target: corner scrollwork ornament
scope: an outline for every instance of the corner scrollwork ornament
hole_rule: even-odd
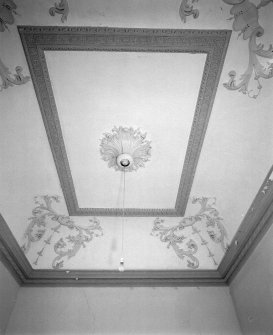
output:
[[[6,89],[15,85],[22,85],[29,81],[30,79],[30,77],[28,76],[24,76],[22,72],[23,70],[21,66],[17,66],[15,69],[15,74],[12,75],[10,71],[3,63],[0,58],[0,75],[2,82],[0,85],[0,92],[5,89]]]
[[[209,198],[203,197],[201,198],[193,198],[191,203],[200,205],[200,209],[196,215],[182,218],[178,225],[170,226],[165,225],[165,220],[160,218],[155,219],[151,235],[159,236],[161,242],[167,243],[167,248],[172,247],[178,257],[183,260],[185,257],[187,260],[187,267],[191,269],[195,269],[199,268],[200,262],[196,255],[199,248],[199,246],[204,247],[207,251],[207,255],[216,267],[218,264],[212,251],[210,244],[212,242],[221,246],[222,252],[226,252],[228,246],[227,237],[227,233],[223,224],[223,220],[220,216],[218,211],[215,207],[215,198]]]
[[[98,237],[103,235],[103,233],[99,220],[95,217],[89,220],[89,224],[85,226],[77,224],[68,216],[59,214],[53,209],[52,204],[60,201],[59,196],[53,196],[45,195],[40,197],[35,197],[35,202],[37,206],[32,210],[32,217],[29,218],[30,222],[25,232],[24,237],[25,241],[21,247],[24,253],[28,253],[33,243],[42,243],[42,247],[38,252],[35,260],[32,264],[37,265],[40,258],[43,257],[45,250],[48,246],[52,245],[52,240],[55,239],[55,242],[53,248],[56,255],[52,262],[52,269],[60,269],[64,267],[64,261],[74,257],[82,247],[85,248],[87,243],[91,242],[94,237]],[[56,242],[56,236],[59,236]]]
[[[55,16],[56,13],[61,15],[61,22],[63,23],[67,20],[68,12],[69,14],[69,9],[67,0],[60,0],[60,2],[59,3],[55,3],[54,6],[49,9],[49,13],[51,16]]]
[[[264,34],[264,30],[260,25],[258,20],[259,16],[259,9],[269,4],[273,0],[263,0],[256,6],[248,0],[222,0],[227,4],[232,5],[230,12],[232,16],[230,19],[233,20],[233,31],[240,31],[239,36],[242,35],[244,40],[249,40],[248,44],[249,54],[249,60],[247,68],[243,74],[240,77],[239,82],[236,78],[238,74],[233,70],[228,73],[229,77],[228,82],[224,83],[224,87],[230,90],[237,90],[242,93],[247,95],[251,98],[257,98],[262,90],[261,79],[268,79],[273,77],[273,62],[267,62],[264,64],[261,63],[258,57],[265,59],[273,59],[273,48],[271,43],[267,49],[265,49],[263,44],[258,44],[255,40]],[[250,88],[251,79],[254,83],[256,82],[255,88]]]
[[[198,18],[199,14],[199,10],[194,8],[193,5],[196,2],[198,2],[198,0],[183,0],[181,3],[179,10],[179,14],[181,19],[185,24],[186,22],[186,17],[192,15],[194,19]]]
[[[10,0],[0,0],[0,32],[4,32],[6,30],[4,29],[9,30],[7,25],[12,25],[15,21],[13,14],[18,15],[18,14],[16,11],[17,6],[14,1]]]
[[[151,141],[146,140],[147,133],[142,133],[139,129],[135,129],[131,127],[114,127],[111,133],[105,133],[103,138],[101,139],[100,148],[100,152],[103,160],[108,162],[108,167],[111,168],[113,167],[116,171],[123,171],[127,172],[136,171],[139,167],[144,167],[145,163],[150,159],[151,155]],[[119,158],[121,158],[121,165],[120,163]],[[123,160],[125,163],[123,166]]]

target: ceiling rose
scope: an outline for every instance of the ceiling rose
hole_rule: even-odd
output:
[[[100,150],[101,155],[103,160],[108,162],[108,167],[112,167],[117,171],[127,171],[125,172],[136,171],[140,167],[144,167],[144,163],[148,161],[151,156],[151,141],[146,140],[146,133],[142,133],[139,128],[135,129],[131,127],[124,127],[120,126],[118,127],[115,126],[110,133],[105,133],[103,138],[101,139]]]

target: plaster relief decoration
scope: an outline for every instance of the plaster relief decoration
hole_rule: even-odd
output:
[[[218,211],[215,207],[216,199],[203,197],[201,198],[192,198],[192,204],[200,204],[200,209],[197,214],[193,216],[183,217],[181,221],[176,225],[172,226],[167,226],[164,219],[158,218],[155,219],[151,235],[159,236],[161,242],[167,243],[167,248],[172,247],[178,257],[183,261],[185,257],[187,261],[187,267],[191,269],[195,269],[199,268],[199,260],[196,255],[199,247],[205,248],[207,252],[207,256],[211,259],[214,265],[218,265],[214,254],[212,251],[212,244],[219,245],[224,254],[228,248],[227,233],[223,224],[223,218],[220,217]],[[215,250],[215,245],[213,247]]]
[[[260,8],[269,4],[273,0],[263,0],[256,6],[248,0],[222,0],[228,4],[233,6],[230,11],[233,21],[233,30],[240,32],[238,37],[242,35],[244,40],[248,40],[249,60],[247,68],[243,74],[241,75],[239,80],[236,79],[237,73],[233,70],[229,72],[229,81],[223,85],[230,90],[237,90],[247,95],[251,98],[257,98],[262,89],[261,78],[268,79],[273,77],[273,62],[265,61],[267,59],[273,59],[273,48],[271,43],[267,49],[260,42],[258,45],[255,38],[260,37],[264,34],[264,30],[260,25],[258,21]],[[261,61],[263,59],[263,64]]]
[[[197,0],[183,0],[181,3],[179,10],[179,14],[181,18],[181,19],[185,24],[186,22],[186,17],[192,15],[194,19],[198,18],[199,14],[199,10],[194,8],[194,3],[199,1]]]
[[[49,9],[49,13],[51,16],[55,16],[56,13],[61,15],[61,22],[63,23],[67,20],[68,12],[69,14],[69,9],[67,0],[60,0],[60,2],[59,3],[55,3],[54,6]]]
[[[86,247],[86,243],[90,243],[94,237],[98,237],[103,235],[103,233],[99,220],[95,217],[89,220],[88,224],[84,226],[76,224],[69,216],[58,214],[52,207],[52,203],[58,203],[61,199],[57,196],[53,196],[46,195],[34,198],[36,206],[32,211],[33,216],[29,218],[30,222],[25,232],[24,237],[25,241],[21,248],[26,255],[28,253],[33,243],[38,243],[41,245],[41,249],[37,252],[37,256],[33,263],[34,265],[38,265],[39,260],[44,254],[46,248],[49,247],[53,248],[56,255],[52,262],[52,269],[59,269],[63,268],[65,259],[68,260],[76,255],[79,250]]]
[[[18,15],[16,11],[17,5],[11,0],[0,0],[0,32],[4,32],[6,28],[8,30],[9,30],[7,24],[11,25],[15,22],[13,14]]]
[[[120,126],[113,128],[111,133],[105,133],[103,138],[101,139],[100,150],[101,155],[103,160],[107,162],[109,168],[113,167],[116,171],[120,171],[129,172],[138,170],[139,167],[144,167],[144,163],[150,159],[151,155],[151,142],[146,139],[147,133],[142,133],[139,129],[135,129],[131,127],[124,127]]]
[[[30,77],[28,76],[24,76],[22,73],[23,70],[21,66],[17,66],[15,69],[16,74],[11,74],[10,70],[8,69],[0,59],[0,75],[2,82],[0,86],[0,91],[1,91],[8,88],[8,87],[12,87],[14,85],[22,85],[29,81],[30,79]]]

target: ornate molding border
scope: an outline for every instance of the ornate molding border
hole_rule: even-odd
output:
[[[224,30],[183,30],[161,29],[138,29],[95,27],[55,27],[19,26],[18,28],[30,70],[48,137],[70,217],[84,215],[93,216],[121,216],[121,209],[99,208],[79,208],[62,134],[56,106],[45,59],[44,50],[90,50],[114,52],[116,51],[186,53],[205,53],[207,56],[197,102],[179,187],[174,209],[125,209],[125,216],[183,216],[185,211],[210,115],[230,37],[232,31]]]

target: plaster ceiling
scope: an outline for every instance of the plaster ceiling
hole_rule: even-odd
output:
[[[241,74],[247,69],[250,54],[247,38],[238,37],[239,30],[229,21],[231,5],[213,0],[193,4],[199,11],[199,17],[187,16],[183,23],[178,13],[181,1],[120,1],[114,5],[112,1],[81,1],[69,3],[68,19],[62,24],[59,13],[49,16],[50,2],[28,0],[18,6],[14,24],[0,34],[0,60],[11,70],[17,65],[23,66],[23,74],[31,77],[1,91],[1,123],[0,127],[1,181],[0,208],[3,220],[2,236],[23,248],[25,255],[19,250],[16,257],[34,270],[77,271],[117,271],[121,254],[122,214],[122,173],[108,167],[100,153],[100,139],[115,126],[140,128],[151,142],[151,157],[144,167],[126,174],[124,233],[124,254],[126,271],[167,271],[179,271],[183,274],[193,270],[192,278],[202,276],[203,271],[220,271],[224,264],[232,265],[267,209],[272,195],[271,180],[273,133],[272,126],[273,116],[271,112],[273,79],[260,78],[263,88],[256,99],[250,98],[257,90],[254,76],[250,77],[249,94],[243,94],[236,89],[228,90],[223,84],[231,80],[228,74],[232,69]],[[273,30],[270,19],[273,9],[271,3],[265,7],[259,7],[259,23],[265,30],[259,41],[268,46]],[[86,36],[94,36],[98,39],[110,35],[113,42],[100,42],[93,47],[92,41],[81,44]],[[271,55],[258,58],[263,66],[270,66]],[[86,31],[66,30],[65,26],[88,27]],[[213,53],[219,53],[218,62],[210,61]],[[135,28],[135,31],[127,29],[103,28],[108,26]],[[160,35],[164,41],[160,48],[156,38]],[[197,43],[199,33],[205,36]],[[177,42],[180,35],[185,43]],[[212,37],[206,37],[209,29]],[[241,6],[250,4],[245,0]],[[242,242],[241,250],[236,246]],[[221,37],[224,41],[219,48]]]
[[[99,150],[100,140],[105,132],[110,132],[114,126],[140,127],[152,142],[152,157],[142,170],[126,174],[126,208],[174,208],[196,104],[206,56],[205,54],[183,54],[128,52],[46,51],[46,60],[53,88],[55,99],[78,201],[79,207],[112,208],[123,206],[118,202],[120,189],[120,174],[113,169],[108,168],[107,163],[102,160]],[[108,191],[104,192],[107,184]],[[186,82],[183,78],[190,78]]]

